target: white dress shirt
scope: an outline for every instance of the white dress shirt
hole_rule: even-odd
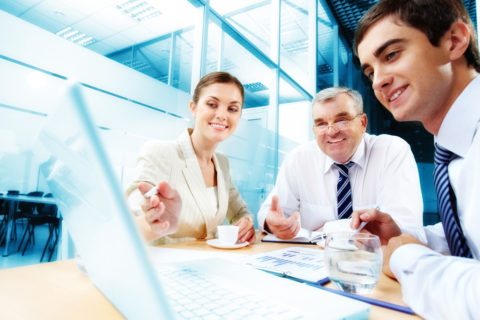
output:
[[[436,141],[441,146],[460,156],[451,162],[448,168],[450,181],[457,197],[457,210],[461,226],[474,259],[445,256],[423,246],[411,244],[400,247],[392,255],[390,265],[392,270],[401,284],[405,302],[411,306],[415,312],[428,319],[480,319],[480,201],[480,135],[478,131],[480,124],[480,78],[478,75],[464,90],[452,106],[442,123]],[[421,229],[408,227],[401,230],[414,234],[436,251],[449,254],[448,246],[441,223]],[[423,230],[426,238],[422,238]]]
[[[414,158],[409,146],[405,141],[398,137],[387,135],[376,136],[365,133],[358,147],[351,160],[354,164],[349,171],[349,175],[352,191],[353,210],[368,209],[378,207],[383,212],[390,213],[399,225],[410,224],[422,226],[423,206],[418,171]],[[297,147],[287,155],[279,171],[275,187],[262,205],[257,216],[259,228],[264,232],[264,222],[270,207],[272,195],[278,195],[279,203],[285,215],[289,216],[296,211],[300,211],[301,227],[310,230],[315,230],[323,226],[325,222],[338,219],[337,206],[337,185],[339,174],[333,160],[322,152],[315,141],[311,141]]]

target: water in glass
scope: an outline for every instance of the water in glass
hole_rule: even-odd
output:
[[[328,233],[325,249],[325,263],[328,271],[329,277],[335,284],[341,290],[354,293],[368,293],[374,288],[378,281],[382,265],[382,253],[379,239],[374,235],[360,233],[353,235],[350,233]]]

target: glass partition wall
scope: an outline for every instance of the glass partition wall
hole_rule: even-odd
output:
[[[0,43],[0,135],[0,192],[14,189],[24,193],[34,190],[49,191],[38,170],[31,147],[47,116],[58,106],[56,99],[67,81],[74,79],[84,86],[89,103],[93,108],[96,121],[122,184],[126,185],[134,174],[136,151],[148,139],[173,139],[192,122],[188,107],[192,89],[202,75],[212,71],[227,71],[238,77],[245,87],[245,103],[241,122],[234,136],[219,147],[230,158],[232,178],[254,215],[274,184],[277,172],[285,154],[297,145],[312,138],[311,101],[318,89],[333,85],[348,85],[354,82],[351,51],[341,36],[337,25],[324,1],[295,0],[243,1],[210,0],[142,1],[133,0],[69,1],[7,1],[0,2],[0,28],[14,30]]]

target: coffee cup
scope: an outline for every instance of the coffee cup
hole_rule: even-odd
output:
[[[217,232],[218,238],[220,243],[224,245],[232,245],[236,243],[238,239],[239,226],[227,225],[221,225],[217,227]]]

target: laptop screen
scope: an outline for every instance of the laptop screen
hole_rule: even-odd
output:
[[[60,99],[58,109],[49,116],[35,146],[35,155],[39,158],[40,169],[53,193],[69,233],[74,241],[76,251],[90,278],[100,291],[128,318],[142,318],[171,319],[172,315],[159,282],[148,257],[144,244],[126,204],[121,188],[113,170],[94,123],[83,89],[80,84],[70,84]]]
[[[40,163],[40,169],[54,195],[68,231],[89,277],[96,286],[127,319],[175,319],[174,315],[169,306],[165,292],[170,292],[170,298],[183,290],[169,280],[185,280],[184,275],[198,270],[202,276],[195,276],[186,282],[190,287],[203,292],[198,295],[186,294],[193,301],[174,304],[176,308],[187,305],[205,313],[207,304],[200,303],[195,299],[204,297],[207,288],[214,291],[206,295],[215,301],[211,304],[220,307],[219,312],[225,312],[224,304],[237,308],[239,301],[249,302],[248,296],[254,304],[267,307],[270,303],[258,302],[267,297],[278,305],[271,310],[282,311],[286,305],[295,311],[292,318],[297,319],[300,313],[309,314],[312,319],[318,318],[319,302],[321,302],[322,318],[365,318],[369,312],[369,306],[359,302],[254,269],[238,263],[207,259],[189,262],[186,267],[175,268],[171,275],[165,269],[157,275],[147,254],[145,245],[128,210],[120,187],[91,116],[88,102],[80,85],[74,84],[67,88],[56,112],[51,114],[37,141],[35,153]],[[213,280],[204,287],[198,285],[200,279]],[[238,300],[233,294],[243,293]],[[166,289],[162,288],[159,277]],[[160,259],[169,259],[160,255]],[[262,317],[256,313],[255,318]]]

